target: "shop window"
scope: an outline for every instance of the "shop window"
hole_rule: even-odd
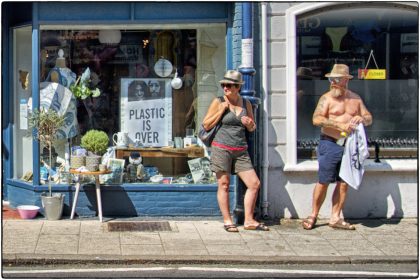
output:
[[[40,75],[41,105],[43,101],[42,89],[51,82],[58,82],[71,91],[71,101],[66,110],[75,117],[69,128],[63,135],[63,142],[55,145],[58,157],[63,159],[66,151],[70,151],[71,157],[80,151],[81,139],[86,132],[92,129],[104,131],[110,139],[109,146],[117,147],[114,152],[108,152],[107,157],[116,159],[110,161],[112,166],[123,167],[123,172],[102,177],[103,183],[114,184],[128,183],[207,184],[216,183],[214,174],[206,173],[206,159],[209,155],[204,146],[197,141],[197,131],[210,103],[216,95],[223,95],[217,82],[225,69],[225,25],[215,24],[204,27],[179,29],[179,25],[175,28],[162,30],[144,29],[121,30],[110,27],[91,30],[57,30],[45,29],[41,31],[41,70]],[[88,87],[92,90],[99,90],[100,96],[79,97],[71,85],[78,84],[84,75],[88,77]],[[64,61],[59,56],[62,49]]]
[[[16,179],[22,179],[26,181],[32,180],[32,139],[28,133],[28,127],[29,125],[27,120],[28,108],[28,103],[32,95],[31,86],[31,58],[31,47],[32,39],[31,41],[32,27],[30,26],[26,26],[13,29],[14,46],[13,53],[14,53],[13,60],[14,69],[13,74],[13,85],[12,83],[13,93],[14,114],[13,145],[13,177]]]
[[[349,82],[349,88],[360,95],[368,109],[373,114],[373,124],[366,130],[372,158],[395,158],[417,158],[418,130],[418,8],[376,6],[354,5],[332,6],[298,16],[296,24],[296,59],[297,79],[296,83],[297,121],[297,159],[314,158],[320,130],[312,125],[312,115],[320,96],[329,89],[329,82],[324,75],[329,72],[335,63],[347,64],[354,78]],[[385,79],[362,79],[360,69],[376,69],[377,67],[386,71]],[[367,64],[371,54],[371,61]]]

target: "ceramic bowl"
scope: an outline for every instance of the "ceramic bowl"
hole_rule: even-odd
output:
[[[19,214],[22,219],[31,219],[35,218],[40,208],[40,207],[32,205],[21,205],[17,207],[17,210]]]

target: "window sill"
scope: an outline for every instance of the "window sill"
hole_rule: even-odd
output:
[[[377,163],[372,159],[368,159],[364,166],[366,172],[382,172],[386,171],[397,172],[395,171],[404,172],[417,172],[417,159],[381,159],[381,162]],[[314,172],[318,171],[318,162],[315,160],[305,160],[294,165],[290,164],[286,164],[283,169],[284,172]]]

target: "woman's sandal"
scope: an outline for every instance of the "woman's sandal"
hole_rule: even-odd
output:
[[[309,216],[307,218],[303,220],[302,225],[305,230],[312,230],[314,227],[317,221],[317,217]]]
[[[265,231],[269,231],[269,228],[265,225],[262,223],[260,223],[256,225],[252,225],[244,226],[245,231],[246,230],[250,230]]]
[[[228,232],[239,232],[238,228],[233,224],[228,224],[230,225],[224,225],[224,229]]]

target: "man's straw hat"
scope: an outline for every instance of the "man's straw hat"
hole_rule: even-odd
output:
[[[325,77],[331,77],[336,78],[345,77],[351,79],[353,78],[353,76],[349,74],[349,68],[347,65],[343,64],[334,64],[333,68],[331,71],[331,73],[326,74]]]
[[[244,81],[242,79],[242,74],[239,72],[235,70],[229,70],[225,73],[224,78],[225,79],[218,81],[222,84],[240,84],[240,85],[244,84]]]

